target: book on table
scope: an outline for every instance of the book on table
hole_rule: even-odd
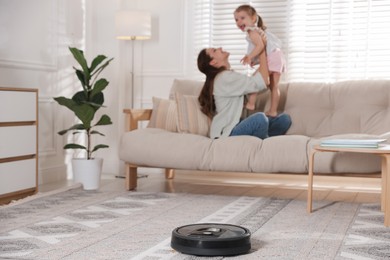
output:
[[[383,143],[387,141],[386,139],[329,139],[325,140],[322,140],[320,146],[325,147],[337,147],[356,148],[377,148],[379,147],[381,143]]]

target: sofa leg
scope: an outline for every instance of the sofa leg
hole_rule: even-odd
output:
[[[173,179],[175,174],[174,169],[168,168],[166,168],[165,171],[165,175],[166,179]]]
[[[126,190],[135,190],[137,186],[137,167],[135,166],[130,164],[126,164],[126,179],[125,177]]]

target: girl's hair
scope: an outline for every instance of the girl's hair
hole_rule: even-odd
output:
[[[256,11],[252,6],[248,5],[242,5],[238,7],[237,7],[235,11],[235,13],[238,12],[243,11],[247,13],[251,17],[255,15],[257,16],[257,27],[261,28],[262,30],[266,30],[267,27],[265,25],[262,19],[257,13]]]
[[[198,68],[202,73],[206,75],[206,79],[198,98],[199,104],[200,102],[201,111],[211,119],[213,118],[216,112],[216,108],[213,94],[214,84],[214,80],[218,73],[227,69],[224,67],[217,68],[209,64],[213,59],[206,53],[206,49],[202,49],[199,54],[197,61]]]

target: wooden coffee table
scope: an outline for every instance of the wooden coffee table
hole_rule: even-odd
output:
[[[357,153],[374,154],[382,157],[381,180],[382,180],[381,197],[381,209],[384,213],[384,226],[389,227],[390,225],[390,145],[383,145],[378,148],[355,148],[333,147],[323,147],[318,145],[313,147],[309,160],[308,190],[307,207],[307,212],[310,213],[312,212],[312,205],[313,183],[314,155],[318,152],[346,152]]]

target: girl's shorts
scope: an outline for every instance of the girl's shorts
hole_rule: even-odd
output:
[[[268,68],[269,72],[274,72],[281,73],[286,71],[286,61],[284,55],[280,49],[275,49],[274,51],[267,55]]]

